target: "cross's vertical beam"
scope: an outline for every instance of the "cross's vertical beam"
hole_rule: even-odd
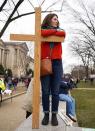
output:
[[[36,35],[35,43],[34,62],[34,78],[33,93],[33,108],[32,123],[32,128],[39,128],[39,114],[40,110],[39,112],[40,106],[40,56],[41,40],[41,8],[35,8],[35,37]]]

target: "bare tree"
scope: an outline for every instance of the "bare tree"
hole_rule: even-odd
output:
[[[78,55],[81,59],[85,68],[85,72],[87,79],[88,77],[89,72],[89,68],[91,65],[90,61],[91,63],[93,56],[91,48],[90,49],[88,45],[88,48],[86,45],[85,47],[85,42],[82,40],[78,38],[76,38],[75,40],[74,38],[74,42],[73,40],[71,45],[72,53],[73,51],[74,55]]]
[[[72,32],[74,40],[71,40],[72,45],[71,48],[74,53],[79,56],[80,56],[81,59],[86,69],[86,74],[88,77],[88,68],[90,65],[90,61],[93,61],[93,65],[95,62],[94,63],[95,59],[95,11],[90,8],[86,7],[86,4],[85,6],[82,0],[80,0],[80,5],[83,11],[82,13],[78,11],[77,11],[69,6],[68,5],[69,11],[73,17],[75,21],[73,21],[76,25],[76,23],[79,24],[79,27],[74,27],[74,29],[72,29]]]
[[[18,2],[14,0],[4,0],[0,6],[0,14],[4,13],[3,14],[7,16],[6,20],[4,20],[0,18],[0,22],[3,22],[3,26],[0,32],[0,39],[11,22],[24,16],[30,15],[35,13],[35,11],[31,11],[23,13],[21,13],[18,11],[20,8],[23,2],[24,4],[25,0],[18,0]],[[48,6],[46,10],[45,8],[44,12],[43,10],[42,13],[55,11],[59,12],[57,11],[61,12],[62,10],[63,5],[64,1],[65,0],[60,1],[63,2],[61,4],[61,8],[57,10],[50,10],[51,8],[52,7],[56,5],[59,1],[60,0],[55,0],[55,2],[52,2],[51,5]],[[34,7],[33,3],[29,0],[26,1],[31,5],[33,10],[34,10],[35,7]],[[47,0],[43,0],[41,4],[38,6],[42,6],[46,1]],[[6,4],[8,7],[8,9],[6,9]],[[13,8],[10,6],[13,5]]]

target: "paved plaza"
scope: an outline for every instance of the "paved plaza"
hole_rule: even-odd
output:
[[[0,109],[0,131],[14,131],[25,119],[25,112],[22,108],[22,106],[25,94],[12,98],[12,102],[11,103],[11,99],[9,99],[5,101],[2,102]]]

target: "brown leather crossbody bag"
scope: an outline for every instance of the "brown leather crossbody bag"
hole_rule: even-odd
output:
[[[51,57],[52,49],[51,47],[50,53],[50,57],[48,57],[44,59],[41,60],[41,65],[40,68],[41,66],[40,71],[40,75],[43,76],[52,74],[52,62]]]

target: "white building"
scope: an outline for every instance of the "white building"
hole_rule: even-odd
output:
[[[35,62],[31,59],[33,58],[29,59],[27,55],[28,51],[28,48],[26,42],[3,42],[0,38],[0,64],[3,65],[4,68],[7,69],[11,69],[13,74],[13,76],[18,76],[18,77],[22,75],[25,75],[26,71],[26,66],[28,62],[29,66],[31,62],[31,65],[34,65],[33,63]],[[30,67],[32,69],[34,68],[32,67],[34,66]]]

